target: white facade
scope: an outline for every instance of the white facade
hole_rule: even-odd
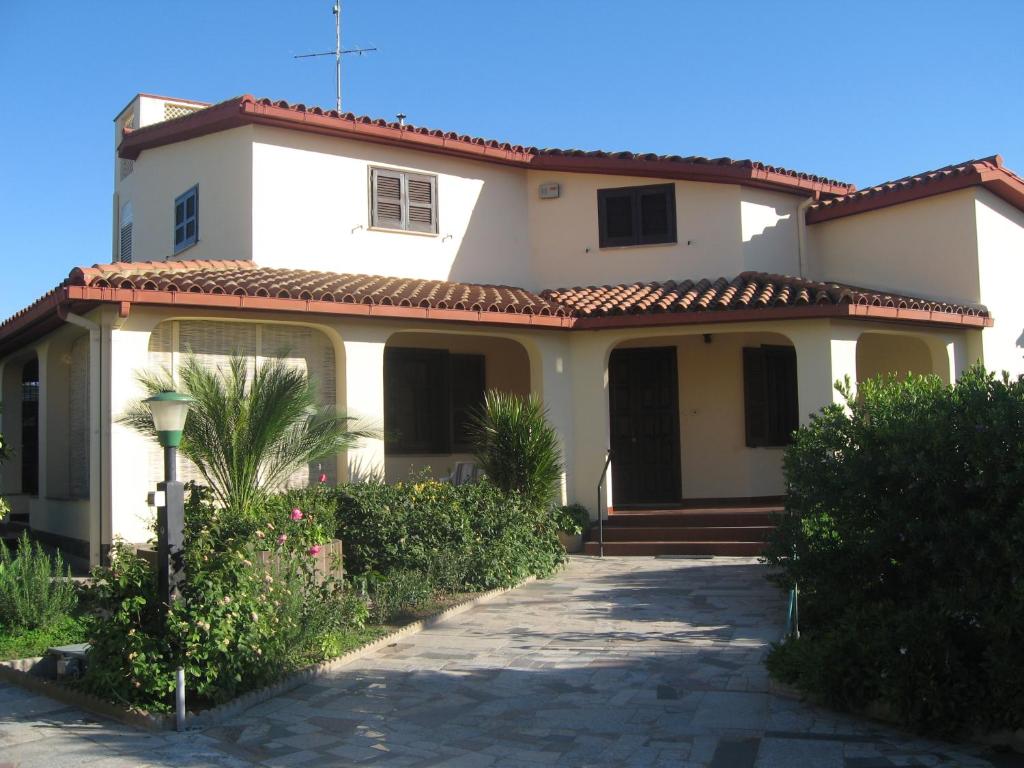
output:
[[[986,328],[883,320],[766,318],[719,324],[709,313],[706,322],[584,331],[390,318],[371,319],[289,310],[259,312],[172,306],[100,306],[0,358],[2,432],[20,450],[22,379],[30,361],[39,360],[38,491],[25,491],[17,462],[0,468],[0,490],[36,530],[82,544],[93,562],[116,536],[138,542],[148,538],[152,512],[144,500],[160,469],[151,443],[117,421],[141,392],[134,373],[149,366],[173,366],[187,348],[216,365],[240,347],[255,363],[282,350],[324,384],[322,400],[371,425],[382,426],[385,412],[384,360],[390,346],[479,355],[486,361],[486,387],[542,396],[561,441],[565,463],[563,499],[594,507],[598,480],[610,439],[609,360],[616,349],[659,347],[675,350],[681,496],[687,500],[774,497],[783,493],[782,447],[750,447],[743,431],[743,349],[767,345],[794,349],[800,419],[838,399],[833,383],[888,373],[934,373],[951,382],[976,359],[993,369],[1023,374],[1024,307],[1017,297],[1024,270],[1024,212],[979,186],[801,226],[809,194],[732,183],[530,169],[505,163],[252,123],[146,148],[133,162],[116,157],[112,262],[129,255],[132,262],[249,260],[262,267],[516,286],[533,292],[548,288],[738,276],[743,271],[791,275],[925,298],[987,305],[996,323]],[[675,197],[675,243],[606,248],[599,247],[598,190],[672,183]],[[436,233],[416,233],[372,227],[370,180],[374,167],[436,177]],[[326,471],[332,481],[382,476],[393,482],[423,471],[445,476],[466,453],[396,454],[374,438],[332,460]],[[117,117],[115,135],[202,108],[193,102],[140,95]],[[199,191],[197,242],[174,251],[175,199],[194,187]],[[605,482],[603,507],[617,501],[611,480]],[[540,187],[557,183],[557,197],[541,197]]]

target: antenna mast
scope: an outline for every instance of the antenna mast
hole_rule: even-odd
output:
[[[376,47],[364,48],[342,49],[341,44],[341,0],[337,0],[334,4],[332,10],[335,17],[336,45],[333,51],[320,52],[293,56],[297,59],[334,55],[336,64],[336,111],[341,113],[342,97],[342,72],[341,59],[344,54],[357,54],[361,56],[365,53],[377,51]]]

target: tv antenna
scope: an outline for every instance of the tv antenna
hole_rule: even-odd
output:
[[[334,55],[336,64],[336,111],[341,114],[342,95],[341,74],[342,70],[341,63],[342,56],[346,54],[356,54],[361,56],[365,53],[377,51],[376,47],[364,48],[341,49],[341,0],[337,0],[333,6],[333,13],[335,17],[336,37],[336,45],[334,50],[330,51],[297,55],[292,57],[296,59],[309,58]]]

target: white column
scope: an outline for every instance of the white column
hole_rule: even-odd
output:
[[[607,509],[612,492],[610,469],[603,486],[601,510],[597,509],[597,488],[610,440],[607,371],[607,360],[610,342],[600,334],[582,333],[571,339],[571,374],[574,452],[569,497],[571,501],[581,503],[589,509],[593,518]]]
[[[848,378],[854,393],[856,389],[857,374],[856,365],[856,348],[861,329],[824,320],[818,321],[807,320],[795,323],[787,333],[795,348],[797,358],[798,402],[801,426],[807,424],[812,414],[833,403],[845,404],[843,397],[835,388],[835,384]]]
[[[388,333],[372,329],[345,329],[343,336],[344,356],[344,402],[346,413],[355,419],[355,424],[373,429],[381,435],[377,438],[363,439],[358,446],[349,450],[346,459],[346,465],[340,475],[343,480],[358,481],[375,477],[384,478],[386,469],[383,434],[384,424],[384,354]]]
[[[520,341],[528,351],[530,362],[530,380],[531,392],[541,398],[548,412],[548,419],[558,435],[564,468],[561,487],[560,504],[569,503],[574,473],[573,397],[569,341],[562,335],[553,335]]]

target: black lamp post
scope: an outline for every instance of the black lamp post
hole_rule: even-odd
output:
[[[171,391],[165,391],[145,400],[151,411],[159,442],[164,450],[164,480],[157,487],[163,494],[163,504],[157,509],[158,551],[158,582],[160,599],[168,609],[178,597],[181,584],[184,579],[183,542],[184,530],[184,508],[183,485],[176,479],[176,455],[192,398],[186,395]]]

